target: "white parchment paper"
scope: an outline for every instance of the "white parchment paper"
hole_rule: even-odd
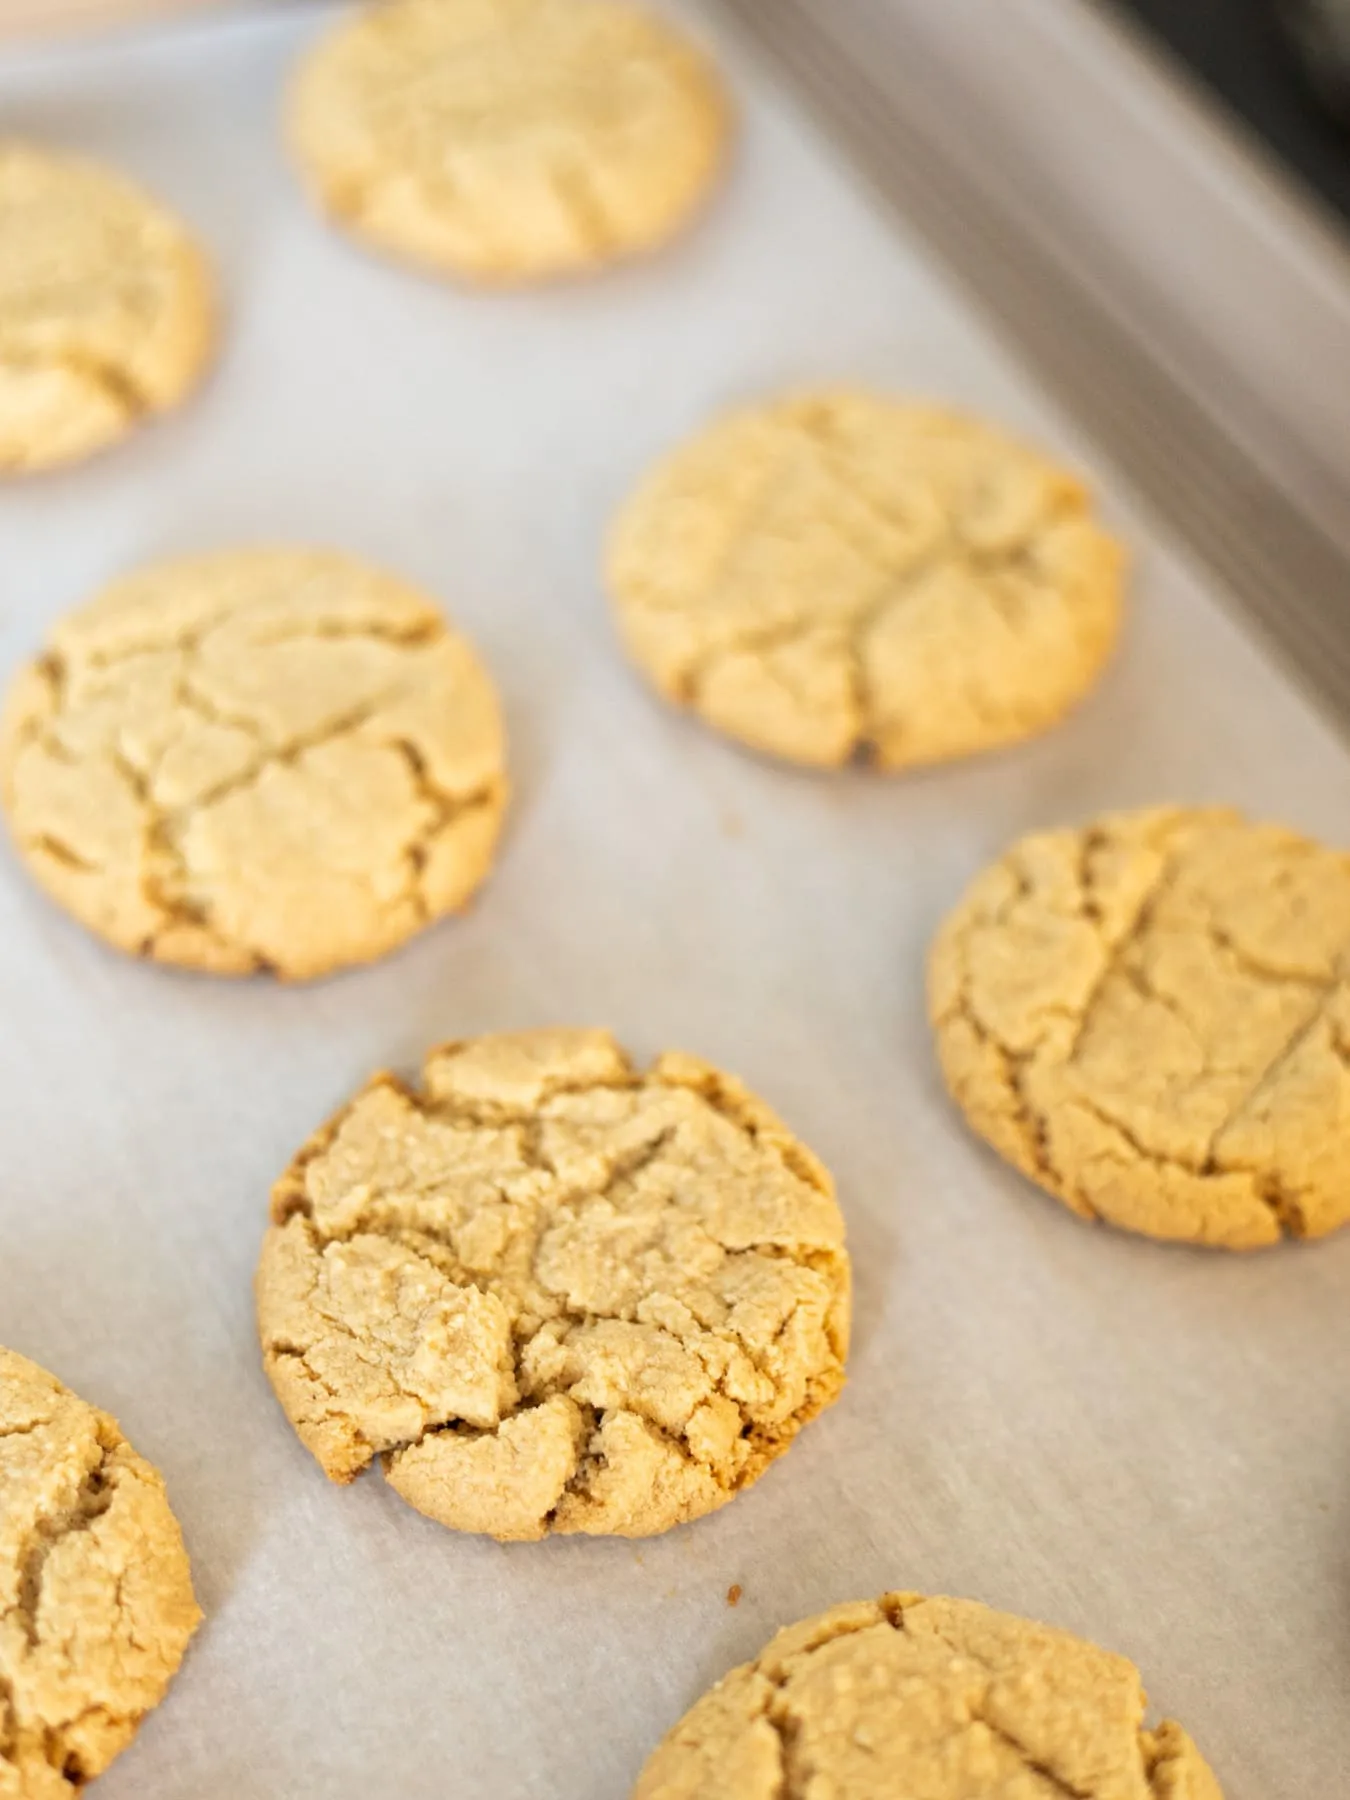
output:
[[[468,296],[368,259],[309,216],[283,164],[274,119],[283,71],[321,19],[306,11],[0,69],[0,126],[107,155],[159,187],[213,245],[225,281],[227,342],[216,379],[190,411],[84,470],[0,491],[0,676],[34,650],[49,620],[135,560],[242,540],[308,540],[350,547],[426,584],[478,640],[506,693],[518,796],[498,873],[477,907],[378,967],[299,990],[189,978],[120,959],[64,920],[0,850],[0,1336],[109,1410],[169,1479],[208,1617],[170,1697],[98,1790],[108,1800],[623,1799],[648,1748],[700,1690],[791,1618],[893,1586],[968,1594],[1087,1633],[1137,1659],[1157,1705],[1193,1730],[1234,1800],[1335,1800],[1350,1784],[1350,1238],[1241,1259],[1156,1246],[1081,1225],[978,1148],[942,1099],[922,1018],[921,959],[934,924],[976,867],[1024,829],[1150,800],[1229,800],[1343,842],[1350,813],[1350,758],[1230,620],[1205,584],[1104,479],[1107,508],[1138,547],[1133,613],[1124,650],[1098,694],[1065,729],[1015,753],[915,778],[817,777],[759,762],[657,706],[615,652],[596,571],[604,521],[649,458],[718,406],[785,384],[847,376],[964,401],[1092,461],[913,246],[899,240],[785,100],[724,46],[746,119],[734,178],[698,232],[652,265],[536,296]],[[249,1287],[270,1184],[300,1140],[376,1065],[407,1067],[438,1037],[541,1022],[607,1022],[639,1053],[684,1046],[737,1071],[776,1106],[837,1173],[857,1268],[857,1330],[848,1391],[758,1487],[715,1517],[647,1544],[572,1540],[509,1548],[448,1533],[415,1515],[372,1474],[344,1492],[327,1486],[276,1409],[258,1365]]]

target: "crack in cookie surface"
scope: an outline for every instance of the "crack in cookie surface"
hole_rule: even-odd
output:
[[[392,1484],[418,1508],[457,1528],[528,1539],[553,1531],[648,1535],[712,1510],[753,1481],[842,1386],[849,1320],[849,1269],[833,1187],[821,1166],[751,1094],[703,1063],[669,1054],[641,1075],[605,1032],[557,1031],[488,1038],[431,1052],[420,1092],[380,1076],[309,1143],[277,1186],[258,1274],[259,1325],[268,1375],[299,1434],[332,1479],[348,1480],[379,1455]]]
[[[1121,550],[1092,520],[1084,485],[1034,452],[971,419],[842,390],[805,395],[727,416],[658,465],[621,512],[611,536],[607,572],[619,629],[634,659],[662,693],[754,747],[801,762],[834,765],[863,756],[890,768],[935,761],[1011,742],[1053,724],[1091,686],[1114,642],[1120,616]]]
[[[702,199],[722,160],[729,119],[723,88],[706,57],[665,22],[609,0],[397,0],[358,15],[323,41],[301,69],[290,100],[290,133],[302,170],[326,211],[397,255],[492,283],[528,281],[576,272],[654,247],[678,229]]]
[[[123,435],[143,416],[174,404],[200,377],[212,336],[210,281],[203,258],[179,223],[129,182],[95,165],[13,141],[0,141],[0,472],[39,469],[84,456]]]
[[[1027,838],[978,879],[936,939],[930,962],[930,1005],[942,1065],[951,1091],[976,1130],[1034,1180],[1079,1212],[1152,1235],[1242,1248],[1326,1232],[1350,1220],[1350,1067],[1343,1045],[1350,1014],[1350,858],[1275,827],[1249,825],[1230,812],[1171,810],[1114,816],[1083,832],[1063,831]]]
[[[506,798],[502,723],[492,685],[470,647],[416,591],[352,560],[318,551],[231,552],[161,565],[125,578],[55,629],[48,652],[18,678],[0,728],[0,788],[20,850],[43,885],[83,922],[124,950],[230,974],[263,968],[300,978],[382,954],[431,920],[466,904],[490,866]]]
[[[735,1669],[693,1706],[651,1756],[634,1790],[634,1800],[798,1800],[824,1792],[865,1800],[922,1792],[928,1800],[982,1800],[994,1792],[1050,1800],[1222,1800],[1213,1775],[1187,1734],[1170,1720],[1153,1732],[1144,1726],[1146,1700],[1138,1672],[1128,1661],[1065,1633],[964,1600],[889,1593],[877,1601],[842,1606],[781,1631],[755,1660]]]
[[[0,1349],[0,1790],[18,1800],[56,1800],[101,1773],[134,1735],[145,1713],[160,1700],[200,1619],[180,1533],[157,1473],[126,1444],[113,1420],[85,1404],[38,1367],[11,1352]]]

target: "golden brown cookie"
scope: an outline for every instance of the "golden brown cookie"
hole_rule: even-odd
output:
[[[705,196],[724,158],[730,108],[709,59],[668,24],[617,0],[388,0],[339,25],[303,63],[290,100],[290,136],[306,181],[327,213],[386,251],[450,273],[492,283],[522,283],[583,271],[660,245],[682,227]]]
[[[472,649],[422,593],[346,556],[314,551],[254,550],[166,562],[125,577],[56,627],[46,653],[18,677],[0,723],[0,791],[20,853],[44,888],[83,923],[119,948],[169,963],[230,975],[264,969],[295,980],[379,957],[445,913],[462,908],[488,872],[506,800],[503,730],[494,688]]]
[[[98,165],[12,141],[0,140],[0,474],[36,470],[82,458],[125,435],[145,416],[173,407],[197,383],[207,359],[213,334],[211,280],[204,258],[183,226],[135,185]]]
[[[805,764],[832,766],[863,758],[890,769],[944,760],[1014,742],[1053,725],[1094,683],[1117,635],[1121,610],[1122,551],[1093,521],[1081,479],[990,427],[950,412],[841,389],[797,396],[726,415],[656,466],[622,510],[611,533],[606,569],[618,628],[632,659],[666,698],[756,749]]]
[[[964,1600],[887,1593],[879,1601],[844,1605],[781,1631],[755,1661],[736,1668],[694,1705],[649,1758],[632,1800],[904,1800],[1211,1800],[1223,1800],[1217,1782],[1184,1729],[1169,1721],[1145,1730],[1146,1699],[1137,1669],[1128,1661],[1065,1633]]]
[[[331,1479],[347,1482],[379,1455],[391,1485],[416,1508],[448,1526],[509,1541],[560,1533],[651,1535],[714,1510],[752,1483],[842,1387],[849,1320],[849,1266],[829,1175],[757,1098],[704,1063],[670,1053],[640,1074],[607,1032],[559,1030],[480,1038],[431,1051],[420,1092],[380,1075],[308,1143],[277,1186],[255,1285],[265,1367],[288,1418]]]
[[[1162,1238],[1239,1248],[1325,1233],[1350,1220],[1350,859],[1273,825],[1252,825],[1228,811],[1167,809],[1108,816],[1083,829],[1047,832],[1024,839],[978,879],[938,934],[930,960],[930,1009],[947,1084],[972,1126],[1019,1169],[1082,1215]]]
[[[5,1800],[61,1800],[101,1773],[134,1737],[146,1713],[159,1703],[200,1620],[180,1529],[169,1507],[162,1479],[124,1440],[114,1420],[78,1399],[56,1379],[14,1352],[0,1349],[0,1795]]]

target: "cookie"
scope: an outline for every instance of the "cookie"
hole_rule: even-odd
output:
[[[81,459],[122,437],[147,416],[175,406],[200,379],[213,338],[212,284],[205,259],[182,224],[133,184],[98,165],[15,141],[0,140],[0,473],[34,471]]]
[[[1051,726],[1093,685],[1117,635],[1121,611],[1122,551],[1093,521],[1083,482],[1037,453],[971,418],[858,392],[828,391],[785,399],[725,416],[657,466],[623,508],[611,533],[606,567],[617,625],[629,654],[663,696],[756,750],[812,766],[866,760],[888,769],[931,763],[1011,743]]]
[[[936,939],[930,962],[930,1009],[946,1083],[972,1126],[1009,1161],[1079,1214],[1156,1237],[1241,1249],[1326,1233],[1350,1219],[1350,858],[1272,825],[1252,825],[1228,811],[1169,809],[1108,816],[1083,829],[1051,831],[1024,839],[977,879]]]
[[[1072,1635],[964,1600],[887,1593],[880,1600],[841,1606],[780,1631],[756,1660],[736,1668],[696,1703],[649,1758],[632,1800],[889,1800],[902,1795],[931,1800],[1028,1800],[1071,1794],[1077,1800],[1223,1800],[1216,1780],[1184,1729],[1169,1721],[1145,1730],[1146,1697],[1133,1664]]]
[[[427,1056],[420,1091],[379,1075],[304,1147],[276,1188],[255,1285],[265,1367],[288,1418],[331,1480],[347,1482],[379,1455],[391,1486],[418,1510],[452,1528],[512,1540],[562,1533],[651,1535],[714,1510],[752,1483],[842,1387],[850,1313],[844,1226],[827,1173],[763,1104],[732,1079],[689,1057],[670,1053],[640,1074],[607,1032],[553,1029],[447,1044]]]
[[[161,1476],[125,1442],[114,1420],[77,1398],[53,1377],[14,1352],[0,1349],[0,1794],[7,1800],[61,1800],[104,1771],[135,1735],[146,1713],[159,1703],[201,1618],[178,1523],[170,1509]]]
[[[167,562],[122,578],[55,628],[47,652],[18,677],[0,722],[0,792],[21,856],[49,894],[93,931],[123,950],[164,962],[228,975],[264,970],[297,980],[381,956],[442,915],[464,906],[489,869],[506,799],[503,732],[495,691],[476,655],[427,598],[398,580],[341,555],[314,551],[254,549]]]
[[[680,229],[703,200],[724,159],[730,108],[709,59],[668,24],[616,0],[389,0],[336,27],[302,65],[290,97],[290,136],[303,176],[324,211],[384,251],[447,273],[493,284],[525,283],[582,272],[657,247]]]

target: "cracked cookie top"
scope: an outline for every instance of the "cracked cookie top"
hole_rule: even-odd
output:
[[[127,180],[94,164],[13,141],[0,141],[0,473],[36,470],[84,457],[126,434],[142,416],[173,406],[199,379],[213,338],[211,282],[204,258],[179,222]]]
[[[266,969],[291,979],[310,977],[390,951],[431,920],[464,906],[489,869],[506,799],[503,730],[494,689],[473,651],[425,596],[391,577],[335,553],[256,549],[163,563],[123,578],[55,628],[46,653],[19,676],[0,722],[0,791],[21,854],[45,889],[89,928],[124,950],[170,963],[232,975]]]
[[[123,1439],[114,1420],[86,1404],[35,1364],[0,1348],[0,1795],[6,1800],[61,1800],[101,1773],[134,1736],[144,1716],[162,1698],[201,1616],[193,1594],[187,1556],[160,1477]]]
[[[634,1791],[634,1800],[805,1800],[805,1796],[847,1796],[847,1800],[891,1800],[902,1793],[930,1800],[1061,1800],[1223,1800],[1216,1780],[1185,1731],[1169,1720],[1153,1731],[1144,1729],[1146,1697],[1134,1665],[1069,1634],[963,1600],[888,1593],[877,1602],[843,1605],[779,1632],[757,1659],[734,1670],[697,1702],[651,1756]]]
[[[431,1051],[420,1092],[380,1075],[306,1145],[276,1188],[256,1281],[259,1325],[267,1374],[298,1434],[333,1480],[349,1480],[379,1454],[389,1481],[415,1508],[456,1529],[521,1540],[556,1532],[649,1536],[715,1509],[752,1482],[842,1387],[849,1321],[849,1270],[842,1219],[827,1172],[763,1104],[732,1079],[685,1055],[667,1054],[641,1074],[606,1032],[561,1030],[488,1037]]]
[[[1082,1215],[1158,1237],[1239,1248],[1325,1233],[1350,1220],[1350,858],[1273,825],[1251,825],[1228,811],[1171,809],[1109,816],[1085,828],[1026,837],[977,880],[935,941],[930,963],[930,1007],[946,1082],[974,1128],[1017,1167]]]
[[[577,272],[659,245],[681,227],[702,199],[722,162],[730,115],[721,84],[707,58],[665,22],[615,0],[392,0],[369,8],[325,37],[301,67],[291,98],[290,134],[303,173],[326,212],[390,252],[456,274],[494,283],[525,282]]]
[[[611,535],[606,564],[618,627],[631,656],[664,696],[753,748],[801,763],[830,766],[863,759],[891,769],[954,758],[1026,737],[1055,723],[1093,684],[1118,633],[1122,560],[1119,546],[1092,521],[1085,485],[1032,450],[962,415],[847,390],[792,397],[725,416],[655,467],[621,512]]]

